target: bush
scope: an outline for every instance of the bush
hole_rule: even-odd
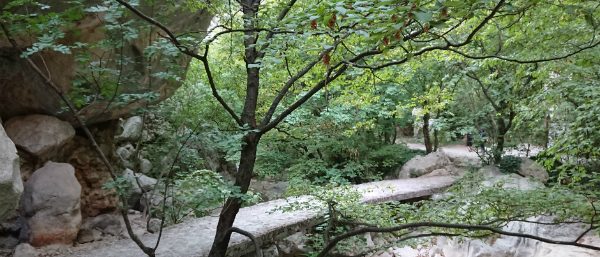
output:
[[[522,160],[520,157],[509,155],[505,156],[503,156],[498,166],[501,171],[507,173],[518,173]]]

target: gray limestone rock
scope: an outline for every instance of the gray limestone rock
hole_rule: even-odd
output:
[[[543,183],[547,182],[549,178],[549,175],[547,171],[539,164],[532,160],[528,158],[522,158],[522,159],[518,173],[521,175],[528,177],[531,177]]]
[[[122,130],[122,133],[115,138],[119,141],[135,141],[139,139],[139,138],[142,134],[143,125],[143,121],[142,117],[138,116],[133,116],[124,121],[121,126]]]
[[[21,243],[23,244],[19,244],[15,249],[13,255],[13,257],[36,257],[38,256],[38,252],[37,251],[34,247],[29,244],[25,243]]]
[[[71,139],[75,136],[75,130],[69,123],[52,116],[34,114],[36,115],[20,116],[12,118],[5,123],[6,132],[16,145],[39,158],[46,160],[53,156],[55,152],[67,143]]]
[[[157,182],[157,180],[142,174],[136,174],[132,169],[126,169],[123,174],[123,176],[131,185],[131,189],[128,202],[130,207],[134,208],[138,205],[143,194],[153,189]]]
[[[23,185],[20,172],[19,159],[16,148],[12,141],[9,139],[2,126],[0,126],[0,222],[9,216],[13,215],[17,207],[18,201],[23,190]]]
[[[424,156],[417,156],[410,160],[405,164],[401,168],[400,172],[398,174],[398,178],[406,178],[419,177],[424,175],[430,173],[435,170],[444,168],[453,164],[445,153],[441,152],[434,152]]]
[[[152,164],[148,159],[142,158],[140,160],[140,169],[141,173],[145,174],[149,173],[152,169],[153,165]]]
[[[25,221],[20,235],[21,239],[34,246],[41,246],[53,244],[70,244],[76,239],[82,220],[80,207],[81,187],[76,178],[74,168],[70,164],[62,163],[47,162],[43,167],[35,171],[25,184],[25,189],[20,204],[21,215]]]

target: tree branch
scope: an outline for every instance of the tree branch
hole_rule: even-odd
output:
[[[340,242],[351,237],[369,232],[378,233],[388,233],[401,230],[425,227],[432,228],[442,228],[457,229],[473,231],[487,231],[496,234],[532,239],[542,242],[551,244],[575,246],[593,250],[600,251],[600,246],[596,246],[569,241],[555,240],[534,235],[529,234],[505,231],[497,228],[481,225],[459,224],[455,224],[432,222],[419,222],[415,223],[411,223],[392,227],[383,228],[377,227],[366,227],[347,232],[331,240],[316,257],[324,257]]]
[[[259,243],[255,236],[251,233],[249,232],[236,227],[232,227],[228,230],[231,232],[233,232],[238,233],[247,237],[254,243],[255,249],[256,257],[263,257],[263,254]]]
[[[573,56],[582,52],[596,47],[600,45],[600,41],[593,43],[591,43],[587,46],[578,49],[572,52],[559,56],[544,58],[532,60],[523,60],[507,57],[495,55],[476,56],[464,52],[458,51],[460,50],[450,48],[448,50],[470,59],[480,60],[485,59],[495,59],[522,64],[540,63],[554,61],[564,59]]]

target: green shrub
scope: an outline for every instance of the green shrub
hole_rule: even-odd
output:
[[[518,173],[522,160],[520,157],[509,155],[505,156],[503,156],[498,166],[501,171],[507,173]]]

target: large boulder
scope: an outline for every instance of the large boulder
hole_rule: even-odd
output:
[[[23,190],[23,184],[21,178],[19,166],[19,159],[16,148],[12,141],[9,139],[2,126],[0,124],[0,222],[15,213],[20,196]]]
[[[34,246],[41,246],[53,244],[70,244],[76,239],[82,220],[80,205],[81,187],[75,176],[75,170],[70,164],[62,163],[47,162],[43,167],[35,171],[25,184],[25,189],[22,197],[20,210],[24,223],[21,232],[21,240],[25,241]]]
[[[545,168],[536,162],[528,158],[522,158],[522,159],[518,173],[523,176],[533,178],[543,183],[547,182],[549,178],[549,175]]]
[[[413,158],[403,165],[398,174],[398,178],[406,178],[419,177],[424,175],[430,173],[435,170],[445,169],[449,169],[452,163],[449,158],[445,153],[441,152],[434,152],[424,156],[417,156]],[[443,173],[441,170],[437,172]]]
[[[69,123],[52,116],[34,114],[36,115],[18,116],[7,121],[5,125],[7,134],[17,146],[29,153],[41,159],[47,159],[53,155],[71,139],[75,136],[75,130]]]
[[[122,123],[120,127],[121,127],[122,133],[115,138],[119,141],[135,141],[139,139],[141,137],[143,128],[143,121],[142,117],[138,116],[134,116],[127,119]]]
[[[136,173],[130,169],[126,169],[123,174],[123,177],[130,183],[132,190],[130,191],[129,200],[128,200],[130,207],[135,208],[139,204],[143,194],[152,190],[156,184],[157,180],[142,174]]]

